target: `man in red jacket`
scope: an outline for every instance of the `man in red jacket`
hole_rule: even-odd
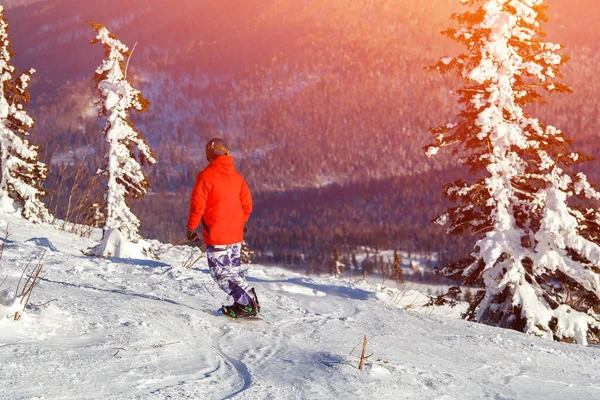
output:
[[[247,222],[252,210],[252,199],[248,186],[242,176],[236,171],[227,145],[223,139],[213,138],[206,144],[206,155],[209,165],[197,175],[196,182],[192,192],[189,217],[187,227],[187,239],[192,242],[200,240],[196,230],[201,223],[204,241],[207,247],[207,257],[211,275],[217,284],[235,300],[232,306],[222,306],[223,313],[235,318],[256,316],[259,310],[254,289],[249,286],[245,279],[246,272],[241,263],[241,248]]]

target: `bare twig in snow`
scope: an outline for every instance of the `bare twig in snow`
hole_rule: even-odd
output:
[[[2,262],[2,257],[5,247],[7,241],[9,236],[10,236],[9,231],[8,225],[7,224],[6,230],[2,244],[0,246],[0,270],[2,269],[1,260]],[[0,287],[3,285],[7,278],[7,275],[0,283]]]
[[[364,337],[363,346],[362,351],[359,366],[359,370],[362,371],[364,366],[364,362],[366,358],[371,357],[369,356],[365,357],[367,346],[367,338],[365,334]]]
[[[160,348],[175,344],[179,344],[180,342],[178,341],[176,342],[171,342],[169,343],[161,342],[157,344],[152,345],[151,347],[154,348]]]
[[[16,311],[15,314],[7,316],[8,319],[13,319],[15,321],[19,321],[21,317],[21,316],[20,312]]]
[[[349,354],[350,357],[354,351],[355,351],[357,347],[361,345],[361,343],[360,343],[355,346],[353,348]]]
[[[0,261],[5,248],[5,246],[7,241],[10,235],[8,225],[7,225],[3,241],[0,247]]]
[[[52,299],[42,304],[31,304],[31,306],[41,308],[46,306],[52,302],[57,301],[57,299]]]
[[[119,353],[121,350],[126,351],[126,349],[124,348],[118,348],[115,350],[117,350],[115,354],[114,353],[113,357],[116,357]]]
[[[46,251],[44,250],[38,262],[33,269],[29,274],[27,274],[31,261],[27,265],[24,269],[18,283],[17,288],[15,294],[20,300],[21,306],[24,311],[29,303],[33,289],[39,284],[40,273],[43,267],[43,259],[45,255]],[[16,312],[13,319],[18,320],[20,317],[20,313]],[[21,284],[26,275],[26,279],[21,287]]]
[[[203,246],[199,248],[199,250],[200,254],[198,256],[198,252],[196,249],[192,249],[192,251],[190,255],[187,259],[183,264],[183,267],[187,269],[191,269],[192,268],[204,257],[205,253],[205,249],[204,244]]]

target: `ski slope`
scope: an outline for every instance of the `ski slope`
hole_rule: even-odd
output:
[[[90,240],[46,226],[34,226],[14,216],[1,214],[0,232],[8,228],[11,233],[3,254],[0,281],[7,277],[0,289],[15,289],[22,271],[30,259],[38,260],[44,251],[44,279],[33,292],[32,304],[50,303],[43,307],[33,307],[18,323],[4,317],[11,311],[0,304],[0,399],[430,399],[600,399],[600,347],[555,343],[515,332],[469,323],[444,314],[457,314],[454,310],[416,308],[404,311],[398,291],[383,289],[379,285],[325,277],[308,277],[279,268],[253,265],[249,279],[262,300],[262,320],[232,321],[214,312],[227,298],[212,281],[204,259],[191,270],[183,267],[193,248],[155,243],[162,258],[158,261],[90,258],[81,253],[98,242],[99,231]],[[357,369],[364,334],[368,339],[367,354],[372,354],[362,372]]]

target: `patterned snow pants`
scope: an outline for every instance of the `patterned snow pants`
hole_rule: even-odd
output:
[[[251,288],[246,281],[245,276],[248,270],[241,264],[241,243],[229,245],[209,245],[206,250],[208,263],[211,275],[214,280],[225,292],[233,297],[234,301],[242,305],[246,306],[251,304],[253,299],[250,293]]]

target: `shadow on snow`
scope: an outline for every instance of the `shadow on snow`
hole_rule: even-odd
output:
[[[45,278],[39,278],[41,281],[49,283],[57,284],[69,287],[92,290],[108,293],[123,295],[124,296],[135,297],[157,301],[163,302],[175,305],[198,311],[197,309],[191,306],[166,298],[146,294],[138,293],[117,289],[107,289],[85,284],[75,284],[73,283],[56,281]]]
[[[318,284],[309,279],[301,277],[277,280],[268,280],[251,277],[246,277],[247,282],[270,283],[279,283],[296,285],[324,293],[329,296],[334,296],[348,299],[363,300],[369,299],[374,293],[362,289],[345,286]]]

